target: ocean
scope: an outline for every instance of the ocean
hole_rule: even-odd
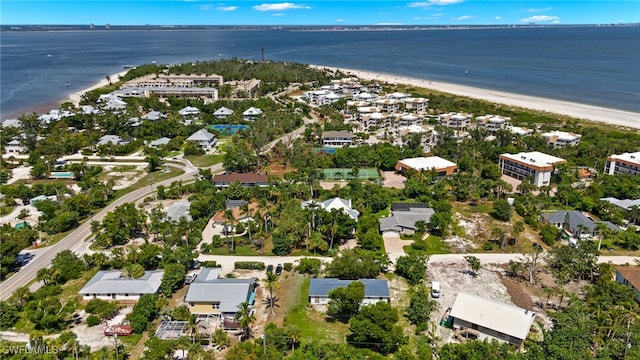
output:
[[[378,31],[302,31],[276,30],[117,30],[3,32],[0,37],[0,118],[5,119],[29,111],[53,108],[71,93],[86,88],[109,75],[123,70],[123,66],[149,63],[170,64],[237,57],[259,60],[263,48],[265,59],[287,61],[372,71],[555,99],[636,112],[640,110],[640,26],[607,27],[553,27]]]

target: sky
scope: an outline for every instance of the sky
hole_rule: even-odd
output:
[[[537,1],[515,0],[425,0],[421,1],[347,0],[343,1],[325,0],[298,1],[204,0],[0,0],[0,24],[9,25],[43,24],[60,25],[104,24],[117,25],[331,25],[335,26],[358,25],[497,25],[534,23],[539,24],[591,24],[640,23],[640,0],[547,0]]]

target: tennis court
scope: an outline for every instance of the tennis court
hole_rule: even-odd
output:
[[[214,124],[216,125],[211,125],[207,126],[207,128],[220,132],[221,134],[228,135],[232,135],[236,133],[238,131],[248,128],[248,125],[236,125],[218,124]]]
[[[352,169],[348,168],[331,168],[322,170],[326,180],[350,180],[355,178],[352,174]],[[358,179],[365,180],[376,180],[380,178],[378,170],[375,168],[364,168],[359,170]]]

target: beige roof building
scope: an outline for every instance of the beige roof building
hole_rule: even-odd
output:
[[[453,329],[460,330],[470,329],[469,333],[481,338],[495,339],[499,341],[511,343],[521,349],[537,313],[512,305],[503,303],[471,294],[461,292],[457,296],[451,310],[450,315],[453,319]]]

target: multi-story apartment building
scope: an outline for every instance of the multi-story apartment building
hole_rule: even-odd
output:
[[[451,128],[458,129],[465,129],[469,127],[471,123],[471,115],[466,113],[455,113],[451,112],[453,113],[448,113],[439,115],[438,120],[440,125]]]
[[[610,175],[626,174],[627,175],[640,175],[640,152],[633,153],[625,153],[618,155],[615,154],[610,156],[607,158],[604,171]]]
[[[550,155],[535,151],[527,153],[523,152],[516,154],[501,154],[499,158],[499,166],[503,174],[518,179],[523,179],[529,177],[533,177],[533,184],[539,187],[549,185],[552,173],[556,165],[567,162],[566,160]]]
[[[511,118],[497,115],[493,115],[487,114],[487,115],[476,117],[477,125],[481,128],[490,131],[492,134],[501,129],[506,129],[509,125]]]

